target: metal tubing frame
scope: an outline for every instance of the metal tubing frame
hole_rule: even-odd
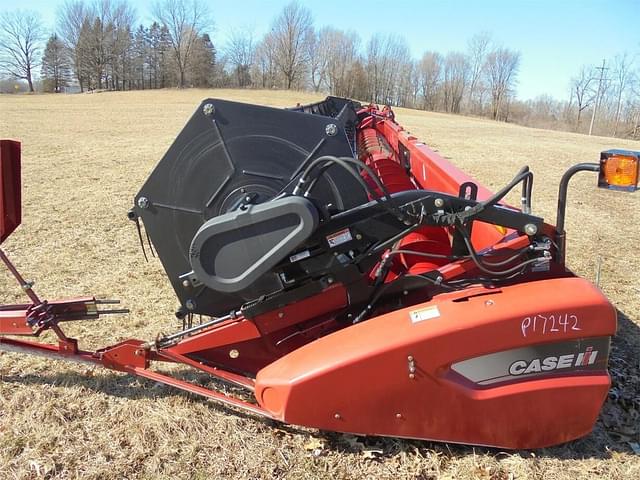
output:
[[[12,275],[17,281],[22,289],[23,289],[34,305],[38,305],[42,303],[38,296],[32,289],[30,283],[26,282],[15,266],[12,263],[2,249],[0,247],[0,260],[4,263],[6,267]]]
[[[0,324],[0,351],[30,354],[47,358],[98,366],[139,376],[208,398],[226,406],[234,407],[262,417],[273,418],[271,414],[260,406],[168,375],[149,369],[152,362],[166,362],[181,363],[206,373],[217,379],[243,388],[253,394],[255,381],[251,378],[206,365],[152,343],[132,339],[95,351],[80,350],[76,339],[67,337],[58,324],[58,320],[54,317],[52,321],[35,330],[18,329],[11,324],[9,329]],[[11,262],[4,252],[0,249],[0,259],[15,278],[33,303],[25,305],[2,305],[1,312],[5,314],[13,314],[26,320],[27,310],[48,303],[41,300]],[[52,329],[58,338],[58,345],[10,338],[4,336],[17,334],[35,337],[47,329]],[[230,316],[215,320],[168,337],[172,340],[178,340],[231,318]]]
[[[126,340],[118,344],[96,351],[79,350],[77,340],[66,336],[55,320],[45,326],[34,330],[16,327],[6,328],[0,322],[0,351],[26,354],[102,367],[142,377],[211,399],[223,405],[237,408],[262,417],[273,418],[270,413],[258,405],[232,397],[221,392],[187,382],[149,368],[152,361],[163,362],[181,363],[204,372],[217,379],[243,388],[252,393],[254,392],[254,379],[207,365],[161,347],[152,350],[153,343],[145,343],[139,340]],[[3,305],[0,311],[5,315],[14,313],[17,318],[26,318],[28,310],[34,307],[47,304],[40,299],[2,250],[0,250],[0,259],[32,301],[32,304],[10,305]],[[39,336],[42,330],[52,329],[59,339],[58,345],[9,338],[4,335],[28,335],[34,337]],[[184,337],[193,334],[232,318],[230,315],[167,337],[170,340],[178,341]],[[79,299],[80,303],[87,299]]]
[[[206,388],[151,369],[147,365],[152,361],[163,361],[181,363],[209,374],[214,378],[245,388],[249,392],[254,393],[254,383],[253,379],[219,369],[204,365],[175,353],[163,351],[150,351],[145,344],[139,341],[129,341],[94,352],[75,349],[75,351],[68,349],[66,343],[61,341],[59,345],[14,339],[0,336],[0,351],[15,353],[29,354],[55,360],[60,360],[102,367],[123,372],[174,387],[183,391],[205,397],[223,405],[237,408],[262,417],[273,419],[272,414],[258,405],[225,394],[219,391]],[[117,349],[122,362],[114,365],[113,358],[110,354]],[[129,361],[131,354],[138,357],[135,361]]]
[[[577,172],[585,171],[600,172],[600,164],[596,163],[580,163],[570,167],[563,175],[560,182],[559,187],[557,211],[556,224],[556,238],[557,250],[556,261],[564,264],[566,244],[566,233],[564,229],[568,186],[570,180]]]

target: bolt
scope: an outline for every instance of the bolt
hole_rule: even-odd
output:
[[[332,277],[328,277],[327,279],[327,283],[330,284],[331,284],[335,281],[334,280]]]
[[[409,294],[408,290],[403,290],[403,295],[406,296]]]
[[[239,356],[239,352],[237,349],[233,349],[229,351],[229,357],[233,359],[238,358]]]
[[[278,315],[279,318],[284,318],[285,315],[284,312],[279,312]]]
[[[396,413],[395,417],[398,419],[402,419],[402,414],[400,413]]]
[[[203,113],[208,116],[212,116],[215,112],[215,108],[213,104],[209,103],[208,103],[203,106]]]
[[[492,300],[486,300],[485,303],[486,306],[490,306],[494,304],[494,301]]]
[[[186,308],[189,310],[195,310],[196,306],[196,302],[194,300],[190,299],[188,299],[185,303]]]
[[[334,418],[338,420],[339,419],[341,419],[341,415],[339,413],[335,413],[334,416]]]
[[[407,358],[409,362],[413,362],[414,358],[413,356],[409,355]]]
[[[524,230],[527,235],[531,236],[536,234],[538,230],[536,226],[535,225],[530,223],[531,224],[527,224],[524,226]]]
[[[337,134],[337,130],[338,130],[336,125],[332,123],[333,124],[330,124],[326,125],[325,129],[325,133],[329,136],[334,136]]]
[[[415,378],[415,374],[414,373],[410,373],[409,376],[410,379],[414,379]]]
[[[436,198],[434,202],[435,206],[439,208],[443,207],[444,205],[444,200],[441,198]]]
[[[149,207],[149,203],[150,203],[147,197],[140,197],[137,203],[139,208],[143,209],[147,209]]]
[[[362,240],[363,237],[362,236],[360,233],[357,233],[355,236],[356,239],[358,240]]]
[[[188,288],[190,285],[191,284],[189,280],[185,279],[184,281],[183,279],[182,285],[186,288]]]

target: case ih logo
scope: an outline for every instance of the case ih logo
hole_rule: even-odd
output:
[[[592,365],[595,363],[598,354],[598,350],[593,350],[593,347],[587,347],[585,351],[577,354],[568,354],[557,356],[549,356],[542,358],[535,358],[530,361],[520,360],[513,362],[509,368],[509,373],[514,376],[526,374],[537,373],[575,367],[582,367]]]
[[[450,365],[453,371],[478,385],[489,386],[515,380],[522,381],[531,378],[540,378],[546,375],[560,374],[572,375],[586,371],[605,370],[609,354],[609,337],[598,337],[587,339],[578,339],[555,343],[540,344],[496,352],[463,360]]]

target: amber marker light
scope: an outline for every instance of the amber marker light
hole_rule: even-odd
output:
[[[598,187],[617,190],[628,191],[636,191],[638,187],[640,160],[640,152],[620,150],[609,150],[601,153],[599,178],[598,183]]]

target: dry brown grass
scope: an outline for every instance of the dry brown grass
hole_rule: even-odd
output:
[[[614,394],[593,434],[575,443],[535,452],[502,453],[494,450],[388,439],[366,439],[358,443],[352,437],[293,428],[283,430],[170,389],[108,371],[10,354],[0,356],[0,478],[425,478],[640,478],[640,457],[632,453],[628,442],[639,442],[638,422],[639,396],[640,258],[637,247],[640,230],[640,196],[597,191],[593,174],[579,174],[571,187],[568,224],[570,265],[581,274],[593,280],[598,254],[603,256],[602,289],[623,313],[621,332],[614,344]],[[24,151],[24,224],[3,246],[27,276],[36,278],[38,292],[50,298],[92,293],[119,298],[132,310],[130,316],[74,326],[70,331],[90,347],[104,346],[129,337],[148,339],[177,327],[171,315],[177,303],[158,262],[144,263],[133,226],[125,217],[134,194],[201,100],[209,96],[280,106],[315,100],[314,95],[292,92],[186,90],[65,96],[0,96],[0,136],[21,139]],[[532,129],[475,119],[399,109],[396,116],[404,126],[493,189],[506,183],[522,164],[529,164],[535,172],[534,212],[554,221],[558,179],[572,163],[597,160],[600,150],[616,146],[640,149],[640,143]],[[0,272],[0,298],[5,304],[21,297],[8,276]],[[373,446],[383,454],[362,453]]]

